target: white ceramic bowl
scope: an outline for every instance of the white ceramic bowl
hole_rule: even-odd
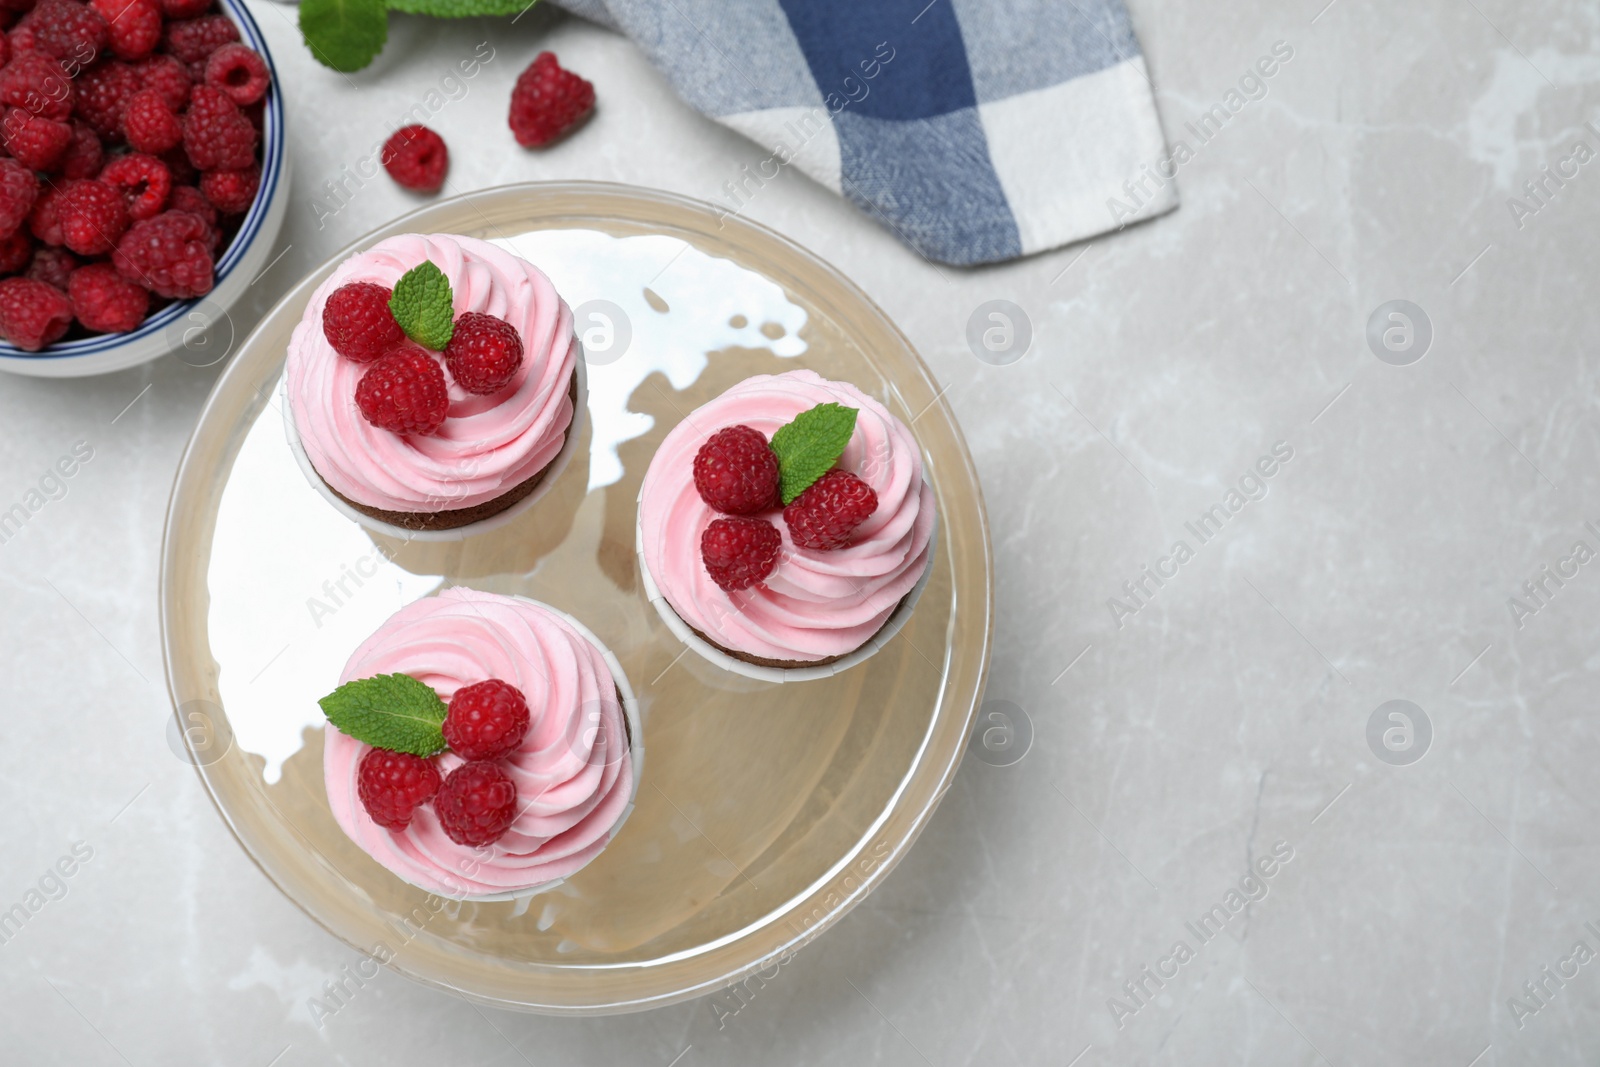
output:
[[[216,263],[214,289],[200,298],[174,302],[147,318],[139,328],[127,333],[94,335],[56,343],[32,354],[0,340],[0,370],[36,377],[79,377],[112,372],[147,362],[179,349],[187,349],[192,363],[206,365],[226,356],[226,345],[212,353],[202,341],[207,329],[221,318],[268,263],[287,210],[289,170],[285,149],[283,101],[277,74],[264,36],[241,0],[217,0],[222,11],[239,27],[242,43],[256,50],[266,62],[274,84],[266,99],[262,133],[262,180],[255,202]]]

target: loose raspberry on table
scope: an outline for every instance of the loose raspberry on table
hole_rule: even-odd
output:
[[[518,143],[525,147],[542,147],[554,142],[580,124],[593,110],[595,102],[594,85],[576,74],[561,68],[554,53],[541,52],[518,77],[511,98],[509,123]]]
[[[152,218],[168,206],[173,187],[170,174],[165,164],[152,156],[139,153],[127,153],[114,158],[102,168],[99,179],[117,189],[122,194],[131,221],[141,221]],[[211,213],[208,223],[215,223],[214,213],[204,198],[197,195],[196,199]],[[176,210],[192,210],[192,205],[174,202],[170,204]]]
[[[203,195],[221,214],[228,215],[242,214],[249,209],[254,200],[260,184],[261,174],[259,166],[253,165],[241,170],[214,170],[203,173],[199,187]]]
[[[363,416],[373,425],[397,434],[432,435],[443,423],[448,413],[449,395],[444,373],[437,359],[417,346],[408,344],[377,360],[358,382],[355,401]]]
[[[208,228],[203,219],[193,214],[169,210],[150,219],[133,223],[117,245],[112,261],[121,275],[130,281],[144,286],[156,295],[176,299],[186,299],[202,295],[211,290],[214,279],[212,258],[206,241]]]
[[[701,553],[703,562],[712,580],[724,590],[733,591],[748,588],[765,580],[777,566],[783,538],[777,528],[766,519],[736,516],[716,519],[706,529],[701,538]]]
[[[160,7],[154,0],[89,0],[90,7],[107,22],[109,48],[114,56],[125,61],[140,60],[150,55],[160,43],[163,23]]]
[[[219,89],[205,85],[197,85],[192,88],[190,101],[183,123],[183,147],[190,161],[201,171],[217,169],[236,170],[247,168],[256,162],[255,148],[259,134],[229,97]]]
[[[128,100],[122,115],[122,131],[129,146],[136,151],[156,155],[178,146],[184,139],[185,125],[173,111],[160,91],[153,89],[144,89],[133,94]]]
[[[434,802],[435,811],[446,834],[458,844],[479,847],[491,844],[503,836],[517,816],[517,793],[515,783],[499,766],[485,759],[463,763],[446,778]]]
[[[20,228],[0,240],[0,273],[9,274],[19,273],[30,263],[34,248],[34,240],[26,228]]]
[[[353,282],[340,287],[331,293],[324,306],[322,324],[325,338],[338,354],[359,363],[373,362],[404,341],[405,337],[389,306],[393,291],[387,287],[368,282]]]
[[[35,170],[49,171],[63,155],[72,140],[72,129],[68,124],[34,115],[21,108],[13,107],[6,110],[0,120],[0,137],[7,151],[21,164]]]
[[[211,10],[214,0],[159,0],[160,7],[165,17],[170,20],[189,19],[202,15]]]
[[[797,547],[826,551],[846,547],[857,527],[876,511],[878,504],[876,492],[863,480],[853,473],[835,469],[827,472],[784,508],[783,517],[790,530],[791,539]]]
[[[83,326],[94,331],[108,333],[127,332],[137,328],[146,316],[149,305],[149,294],[144,288],[121,277],[109,263],[90,263],[71,274],[67,289],[74,315]]]
[[[38,351],[63,336],[71,323],[72,309],[68,296],[52,286],[29,278],[11,277],[0,281],[0,335],[17,347],[29,351]]]
[[[164,49],[186,65],[191,65],[202,62],[221,46],[239,40],[239,31],[230,19],[220,13],[169,22],[165,28],[163,38]]]
[[[86,66],[105,52],[109,40],[106,20],[93,9],[77,0],[39,0],[28,18],[36,48],[58,59],[74,61],[79,67]]]
[[[81,264],[77,257],[59,245],[43,245],[37,248],[25,272],[27,277],[46,283],[64,292],[68,291],[71,274],[80,268]]]
[[[79,74],[73,83],[76,89],[75,113],[105,138],[117,144],[122,140],[121,116],[129,98],[143,87],[139,73],[131,66],[117,59],[97,64]]]
[[[40,192],[40,184],[34,172],[12,159],[0,159],[0,234],[11,234],[23,226]]]
[[[496,316],[475,312],[464,312],[455,320],[453,333],[442,354],[453,379],[466,391],[478,395],[493,394],[506,386],[515,376],[522,364],[524,352],[522,341],[515,327]]]
[[[58,206],[60,191],[57,187],[47,186],[42,188],[29,215],[29,229],[37,239],[47,245],[61,245],[63,241]]]
[[[270,84],[270,76],[265,60],[251,48],[239,43],[228,43],[219,47],[207,58],[205,68],[205,83],[223,91],[240,107],[255,103],[264,97]]]
[[[101,169],[104,158],[104,149],[100,137],[91,127],[80,121],[75,121],[70,124],[72,128],[72,137],[65,151],[57,163],[57,168],[63,178],[72,179],[95,177]]]
[[[442,186],[449,162],[448,150],[442,138],[434,131],[423,125],[408,125],[396,130],[384,144],[381,155],[382,164],[396,183],[407,189],[427,193],[435,192]]]
[[[191,89],[191,81],[184,64],[171,55],[159,54],[150,57],[134,66],[142,88],[158,90],[175,113],[179,111],[187,104]]]
[[[16,55],[0,72],[0,102],[9,107],[19,107],[43,117],[59,121],[66,120],[72,113],[78,97],[74,82],[56,59],[41,53],[27,52]]]
[[[520,690],[499,679],[491,679],[458,689],[452,696],[442,728],[444,737],[451,750],[468,760],[495,759],[512,751],[522,742],[530,726],[531,716],[525,697]]]
[[[365,810],[378,825],[394,832],[407,828],[417,808],[435,798],[441,787],[441,777],[433,759],[373,747],[362,757],[358,769],[358,795]]]
[[[698,493],[707,504],[720,512],[736,515],[748,515],[776,508],[779,504],[779,468],[777,458],[763,433],[744,425],[733,425],[717,431],[700,447],[693,461],[693,478]]]
[[[71,181],[63,187],[58,206],[63,242],[69,249],[81,255],[92,256],[111,252],[130,224],[127,209],[121,193],[110,184],[94,179]]]

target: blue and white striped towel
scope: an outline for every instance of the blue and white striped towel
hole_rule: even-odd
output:
[[[1127,202],[1129,182],[1141,183],[1139,219],[1176,207],[1176,183],[1146,177],[1167,154],[1144,61],[1121,0],[557,0],[560,6],[621,31],[639,45],[692,106],[770,149],[773,155],[743,170],[721,190],[725,211],[735,215],[790,164],[852,201],[927,258],[962,265],[1002,261],[1086,239],[1126,222],[1114,205]]]

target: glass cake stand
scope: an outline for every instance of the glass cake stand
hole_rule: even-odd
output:
[[[335,936],[414,979],[496,1006],[551,1013],[592,1014],[648,1009],[718,990],[795,952],[868,894],[907,851],[954,777],[984,684],[992,633],[991,553],[982,497],[964,441],[924,364],[885,314],[838,272],[778,234],[682,197],[618,185],[573,182],[512,185],[430,205],[364,237],[293,288],[240,347],[207,403],[181,463],[166,522],[161,602],[166,674],[177,713],[171,734],[247,853],[280,889]],[[536,598],[573,613],[616,653],[643,707],[646,758],[635,811],[603,854],[559,887],[516,903],[446,903],[398,880],[349,842],[330,815],[323,786],[321,697],[333,688],[348,653],[401,605],[454,584]],[[508,524],[456,542],[406,542],[371,533],[331,508],[300,472],[284,434],[277,389],[289,336],[314,289],[346,255],[402,232],[453,232],[501,242],[543,267],[572,306],[587,357],[588,413],[573,460],[538,505]],[[906,626],[873,658],[831,679],[779,685],[740,678],[687,653],[645,599],[634,551],[635,497],[656,444],[687,413],[747,376],[803,367],[856,384],[913,426],[941,516],[929,584]]]

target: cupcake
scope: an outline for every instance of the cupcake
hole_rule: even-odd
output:
[[[314,486],[350,516],[385,533],[460,531],[530,502],[560,472],[571,452],[575,414],[583,406],[580,359],[569,308],[540,269],[511,253],[474,238],[437,234],[395,236],[349,258],[317,289],[290,340],[284,388],[286,425],[291,443]]]
[[[505,900],[553,887],[588,863],[606,846],[632,809],[643,756],[637,703],[615,657],[581,624],[554,608],[531,600],[453,588],[400,609],[354,652],[341,675],[339,687],[319,702],[331,723],[324,740],[325,785],[332,814],[349,838],[393,874],[425,891],[455,899]]]
[[[826,676],[864,660],[899,629],[927,578],[936,517],[932,491],[924,480],[921,454],[907,426],[855,386],[801,370],[749,378],[693,412],[667,435],[647,469],[639,496],[637,545],[646,592],[669,627],[705,658],[749,677],[782,681]]]

